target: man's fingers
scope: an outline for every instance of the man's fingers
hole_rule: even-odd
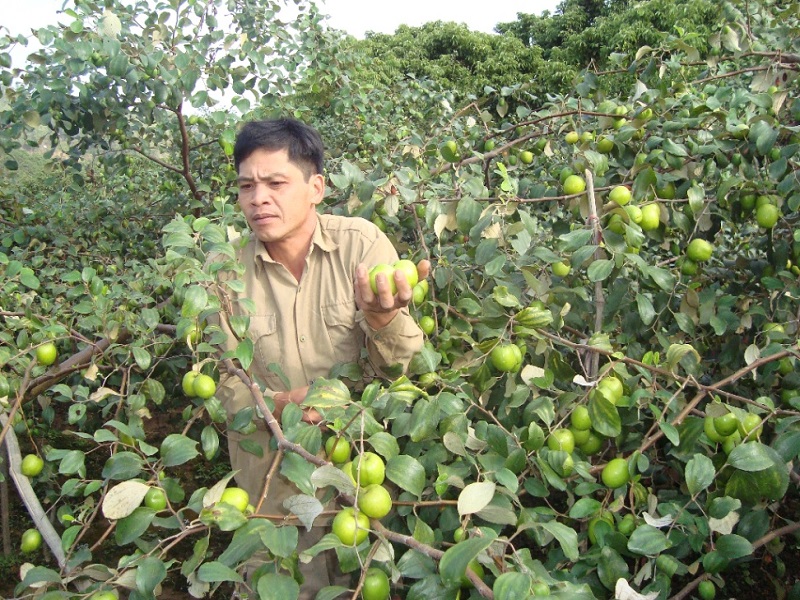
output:
[[[424,259],[418,263],[417,268],[418,273],[420,281],[427,278],[430,274],[430,260]]]

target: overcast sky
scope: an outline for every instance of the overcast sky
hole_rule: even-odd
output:
[[[560,0],[497,0],[493,2],[485,0],[401,0],[385,2],[373,0],[317,0],[321,10],[330,16],[329,25],[363,39],[365,32],[393,33],[400,24],[418,26],[435,20],[452,21],[466,24],[470,30],[492,33],[496,23],[514,21],[518,12],[540,14],[545,10],[554,11]],[[0,12],[0,25],[8,28],[12,34],[23,33],[27,35],[33,29],[56,22],[58,13],[65,4],[65,0],[2,0],[3,6]],[[67,0],[67,5],[72,6],[71,0]]]

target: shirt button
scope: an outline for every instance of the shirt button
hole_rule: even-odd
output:
[[[300,337],[300,341],[303,342],[305,342],[306,339],[304,335],[301,335]]]

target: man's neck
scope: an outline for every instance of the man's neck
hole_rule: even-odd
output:
[[[293,275],[295,279],[299,282],[304,272],[306,258],[313,242],[313,238],[317,223],[315,218],[313,223],[309,223],[307,235],[277,242],[264,242],[264,246],[272,259],[281,264]]]

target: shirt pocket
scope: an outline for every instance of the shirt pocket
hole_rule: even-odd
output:
[[[360,347],[359,335],[361,331],[356,322],[356,306],[354,300],[343,302],[322,307],[322,314],[326,331],[336,362],[350,362],[359,359]]]
[[[278,375],[268,368],[269,363],[275,363],[283,369],[283,365],[281,361],[281,356],[276,313],[267,315],[250,316],[250,335],[254,345],[254,353],[255,357],[254,366],[262,365],[258,372],[259,377],[263,377],[268,388],[274,391],[284,390],[285,386]]]

